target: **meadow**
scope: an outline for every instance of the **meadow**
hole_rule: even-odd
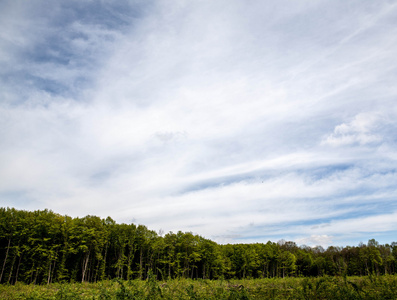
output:
[[[30,285],[19,283],[12,285],[0,285],[0,299],[38,299],[68,299],[72,300],[87,299],[109,300],[136,299],[237,299],[373,299],[397,299],[397,276],[385,276],[341,277],[330,277],[292,278],[251,279],[237,280],[207,280],[175,279],[167,281],[157,281],[154,277],[150,277],[146,280],[107,280],[95,283],[56,283],[40,285]]]
[[[341,247],[331,246],[327,248],[300,246],[290,241],[284,241],[249,244],[220,244],[189,232],[158,234],[143,225],[127,224],[118,224],[109,217],[104,219],[94,216],[75,218],[60,215],[48,210],[30,212],[7,208],[0,208],[0,299],[89,299],[93,300],[148,299],[397,299],[397,243],[381,244],[371,238],[367,244]]]

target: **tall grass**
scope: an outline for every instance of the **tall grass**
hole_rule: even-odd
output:
[[[194,280],[184,279],[165,281],[156,281],[152,275],[145,281],[134,280],[130,281],[113,280],[94,283],[72,283],[43,285],[39,286],[21,284],[11,285],[0,285],[0,299],[28,299],[32,300],[67,299],[113,300],[134,299],[138,300],[145,299],[228,299],[232,300],[243,299],[353,299],[397,299],[397,276],[341,277],[292,278],[241,280]]]

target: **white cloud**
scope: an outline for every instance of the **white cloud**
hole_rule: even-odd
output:
[[[321,246],[325,248],[328,246],[332,245],[333,241],[333,237],[332,236],[324,235],[311,235],[310,237],[300,238],[296,239],[295,242],[299,245],[308,245],[317,246],[317,245]]]
[[[166,3],[155,1],[131,17],[135,4],[126,12],[109,3],[120,25],[99,9],[82,19],[83,12],[72,4],[67,8],[53,3],[54,16],[48,16],[36,9],[27,8],[7,1],[7,14],[1,13],[0,51],[7,59],[0,60],[0,98],[0,198],[5,205],[33,209],[46,207],[73,215],[97,214],[103,217],[110,215],[118,221],[128,222],[134,219],[156,230],[189,230],[224,242],[251,241],[258,239],[291,239],[323,244],[340,241],[347,234],[341,225],[345,219],[354,228],[362,227],[371,212],[382,217],[385,206],[394,214],[396,156],[395,133],[397,116],[395,78],[395,7],[381,1],[375,4],[299,1],[287,4],[278,1],[246,4],[232,1],[190,3]],[[21,204],[11,197],[11,193],[23,193],[30,202]],[[394,230],[389,226],[373,226],[381,232]],[[355,229],[349,236],[353,239],[362,233]],[[320,230],[321,224],[332,224]]]
[[[382,141],[382,137],[377,133],[377,128],[383,120],[381,115],[374,113],[360,113],[350,122],[341,124],[335,127],[334,132],[325,139],[324,144],[328,144],[332,146],[339,146],[355,144],[363,145],[371,143],[378,143]]]

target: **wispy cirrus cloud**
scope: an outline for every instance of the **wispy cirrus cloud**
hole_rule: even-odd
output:
[[[396,6],[386,1],[370,2],[355,1],[348,3],[333,1],[315,2],[302,0],[291,2],[276,1],[245,4],[234,1],[174,2],[147,1],[98,3],[60,2],[27,4],[7,0],[0,5],[0,88],[0,198],[2,204],[23,209],[49,208],[59,212],[74,215],[96,214],[105,217],[109,215],[121,222],[137,221],[154,229],[191,231],[222,242],[249,242],[286,239],[308,244],[352,244],[376,236],[389,243],[395,233],[391,218],[396,211],[396,95]],[[367,231],[360,230],[370,223],[374,225]],[[381,227],[381,218],[388,221]]]

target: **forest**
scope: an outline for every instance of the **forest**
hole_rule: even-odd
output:
[[[0,283],[13,285],[17,283],[36,284],[85,282],[93,283],[111,279],[116,280],[128,280],[153,278],[160,281],[179,279],[193,280],[197,279],[204,280],[209,279],[238,280],[264,278],[316,277],[321,276],[360,276],[395,275],[397,270],[397,242],[382,245],[372,238],[367,244],[342,247],[331,246],[324,250],[321,246],[314,247],[300,246],[290,241],[285,241],[249,244],[229,244],[223,245],[189,232],[159,234],[143,225],[127,224],[119,224],[109,217],[102,219],[96,216],[88,216],[81,218],[57,214],[49,210],[28,211],[11,208],[0,208]]]

